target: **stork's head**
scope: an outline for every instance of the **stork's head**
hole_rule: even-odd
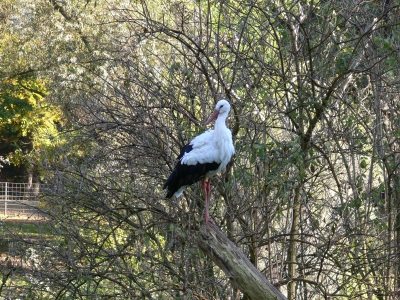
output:
[[[230,104],[227,100],[223,99],[219,101],[218,101],[215,107],[215,110],[206,122],[205,125],[209,124],[211,122],[216,119],[219,115],[228,115],[230,110]]]

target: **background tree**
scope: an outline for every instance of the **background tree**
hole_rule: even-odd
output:
[[[36,65],[35,56],[40,58],[38,46],[42,43],[40,33],[36,35],[34,26],[35,16],[35,6],[33,2],[27,5],[17,1],[3,1],[0,7],[0,51],[1,55],[0,70],[0,153],[9,163],[5,164],[0,177],[0,181],[25,182],[38,181],[40,176],[37,163],[37,153],[56,143],[55,136],[57,132],[56,123],[60,121],[61,112],[45,98],[48,93],[46,86],[46,79],[34,72],[34,68],[40,69],[45,66]]]
[[[0,155],[6,159],[9,163],[4,165],[0,176],[1,181],[22,182],[32,182],[33,178],[38,182],[40,173],[35,162],[37,158],[35,154],[40,148],[43,150],[55,141],[49,139],[56,134],[56,130],[55,123],[60,120],[58,111],[48,103],[44,101],[46,91],[42,82],[33,78],[29,78],[17,77],[19,78],[5,80],[1,83],[0,102],[0,136],[1,142],[0,151]]]
[[[336,297],[351,299],[395,299],[399,284],[398,153],[398,39],[398,2],[325,1],[199,2],[186,1],[129,3],[121,1],[70,2],[37,0],[31,18],[24,18],[24,28],[33,28],[30,41],[45,35],[48,41],[25,51],[23,55],[26,66],[17,66],[14,73],[28,71],[47,79],[50,93],[46,98],[59,106],[68,122],[58,129],[65,142],[43,153],[42,168],[46,170],[45,211],[56,239],[38,241],[39,256],[26,272],[44,278],[40,282],[25,276],[29,284],[7,289],[6,295],[25,293],[36,297],[81,298],[105,295],[124,298],[237,299],[246,297],[229,285],[228,279],[197,248],[196,237],[203,213],[201,187],[193,185],[180,200],[165,200],[162,188],[165,178],[173,167],[180,148],[203,129],[201,125],[215,101],[226,97],[232,104],[234,112],[229,121],[235,138],[236,156],[223,175],[214,180],[211,214],[218,225],[248,256],[251,262],[291,299],[314,299]],[[21,15],[22,4],[15,2],[7,16]],[[21,277],[7,277],[9,287]],[[11,64],[2,68],[13,75]],[[23,246],[20,255],[28,256]]]

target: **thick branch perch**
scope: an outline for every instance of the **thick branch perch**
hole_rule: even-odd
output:
[[[251,299],[255,300],[266,299],[286,300],[286,297],[263,276],[236,245],[228,239],[226,235],[215,226],[211,224],[201,226],[198,238],[198,244],[200,248],[214,263],[220,267],[231,280],[234,286],[239,289]]]

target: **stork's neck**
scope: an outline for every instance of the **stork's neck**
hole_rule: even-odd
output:
[[[218,149],[218,156],[221,162],[221,166],[224,167],[229,161],[233,152],[232,151],[233,146],[232,145],[232,135],[231,130],[227,128],[226,124],[226,120],[228,115],[227,111],[226,113],[219,115],[215,122],[214,133],[213,138],[215,147]]]
[[[226,124],[226,120],[228,115],[227,113],[223,113],[218,116],[215,122],[214,130],[218,132],[219,131],[225,131],[223,130],[227,129]]]

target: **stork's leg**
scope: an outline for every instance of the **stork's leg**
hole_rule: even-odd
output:
[[[208,208],[208,193],[207,188],[208,182],[207,184],[206,179],[205,176],[202,182],[203,191],[205,207],[206,222],[207,222]]]
[[[210,203],[211,193],[211,179],[212,178],[208,179],[207,184],[207,192],[208,192],[207,194],[208,204]]]

